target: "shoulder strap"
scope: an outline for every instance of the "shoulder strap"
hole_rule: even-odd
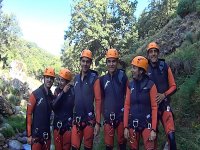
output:
[[[162,59],[159,63],[159,68],[161,72],[162,74],[164,69],[165,63]]]
[[[123,70],[119,70],[118,77],[120,83],[123,83],[122,78],[123,80],[124,75],[124,71]]]
[[[89,83],[92,84],[96,81],[97,77],[97,75],[96,74],[92,72],[89,79]]]

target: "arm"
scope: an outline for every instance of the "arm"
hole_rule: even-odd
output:
[[[152,129],[156,131],[157,125],[157,113],[158,109],[156,100],[157,90],[155,84],[154,84],[151,89],[150,92],[150,99],[151,103],[152,115]]]
[[[56,95],[54,101],[53,99],[52,108],[55,109],[59,106],[59,105],[62,100],[62,98],[64,94],[63,90],[57,97]],[[54,93],[54,95],[55,95],[55,94]]]
[[[31,130],[32,120],[32,116],[36,102],[35,98],[33,94],[31,94],[29,100],[29,102],[27,104],[27,115],[26,113],[27,117],[26,115],[27,119],[26,121],[28,122],[26,122],[27,128],[27,136],[30,137],[31,135]]]
[[[173,94],[176,90],[176,85],[173,74],[172,73],[171,69],[172,68],[168,67],[168,78],[169,88],[165,93],[164,92],[165,96],[169,96]]]
[[[55,89],[54,96],[55,97],[52,104],[53,109],[55,109],[59,106],[62,101],[62,100],[65,95],[65,93],[66,93],[70,90],[71,86],[71,85],[69,84],[65,85],[65,86],[62,91],[63,92],[57,93]]]
[[[100,85],[100,81],[101,80],[97,79],[94,84],[94,88],[93,86],[94,90],[95,100],[95,105],[96,119],[97,123],[100,123],[101,117],[101,92]]]
[[[130,90],[127,86],[126,95],[126,97],[124,105],[124,127],[127,128],[128,126],[128,118],[129,120],[128,116],[129,118],[130,104]]]

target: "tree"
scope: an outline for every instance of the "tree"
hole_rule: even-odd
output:
[[[82,50],[86,48],[90,49],[93,53],[95,62],[95,65],[98,65],[100,60],[105,56],[105,51],[109,48],[115,48],[119,50],[121,54],[129,49],[132,44],[137,40],[137,33],[135,25],[136,21],[134,14],[136,7],[137,1],[132,2],[128,0],[77,0],[79,1],[74,1],[74,5],[72,9],[72,16],[70,26],[66,32],[65,36],[65,40],[69,41],[69,45],[70,50],[66,49],[64,50],[69,51],[76,54],[68,56],[66,51],[62,53],[66,55],[61,58],[69,59],[69,61],[71,56],[73,60],[77,61],[75,55],[79,55]],[[65,61],[63,62],[68,62],[67,60]]]
[[[138,20],[138,22],[137,26],[139,38],[143,39],[148,36],[154,35],[157,31],[164,27],[169,21],[171,17],[175,14],[177,5],[178,5],[178,0],[151,0],[147,8],[145,8],[140,17]]]
[[[16,20],[16,17],[14,15],[10,15],[2,14],[0,16],[0,61],[3,61],[3,69],[5,66],[6,63],[7,65],[7,60],[9,56],[8,56],[10,52],[14,48],[13,46],[17,45],[17,40],[20,35],[21,34],[20,29]]]

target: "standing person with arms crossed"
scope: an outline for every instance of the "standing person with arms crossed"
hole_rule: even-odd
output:
[[[73,116],[74,100],[74,90],[72,85],[70,85],[70,82],[72,78],[72,75],[69,69],[64,68],[60,70],[59,75],[59,85],[55,90],[54,94],[57,98],[54,101],[52,105],[54,113],[54,119],[53,123],[54,129],[54,139],[55,149],[58,150],[70,150],[71,146],[71,132]]]
[[[157,116],[157,107],[156,98],[157,90],[155,85],[153,81],[152,82],[146,74],[146,73],[148,65],[148,61],[145,57],[141,56],[136,56],[132,61],[132,74],[133,80],[132,80],[127,88],[126,98],[124,107],[124,135],[128,140],[130,145],[130,149],[133,150],[138,150],[139,148],[139,144],[140,136],[142,136],[145,149],[146,150],[154,150],[155,138],[156,138]]]
[[[31,149],[34,150],[49,150],[51,141],[50,142],[51,137],[50,132],[50,118],[52,110],[51,106],[52,100],[53,102],[54,97],[50,89],[52,87],[54,80],[55,76],[55,72],[53,67],[47,67],[44,71],[44,84],[34,91],[32,93],[30,96],[29,101],[27,105],[27,116],[26,121],[27,129],[28,143],[31,144]]]
[[[156,85],[158,92],[157,97],[156,95],[156,100],[159,106],[158,113],[158,119],[161,120],[163,127],[164,127],[166,136],[168,137],[169,147],[170,150],[176,150],[175,131],[173,114],[170,105],[170,96],[175,93],[176,89],[176,84],[171,69],[167,64],[164,59],[160,59],[158,58],[160,51],[160,49],[157,43],[153,42],[152,42],[148,44],[147,49],[147,54],[149,61],[149,65],[148,70],[147,72],[150,78]]]
[[[98,135],[100,130],[101,107],[101,96],[100,83],[99,81],[97,72],[90,69],[90,67],[92,63],[92,52],[86,49],[81,52],[80,60],[81,72],[75,76],[74,85],[75,98],[74,115],[74,124],[72,128],[72,150],[76,150],[80,149],[82,139],[84,139],[84,149],[87,150],[92,150],[93,146],[93,142],[94,136]],[[94,106],[94,98],[95,100],[95,109]]]
[[[124,71],[120,69],[117,69],[119,56],[118,51],[115,49],[109,49],[106,53],[106,64],[108,69],[108,73],[101,77],[100,76],[100,80],[102,95],[103,112],[104,120],[104,141],[106,146],[106,150],[112,150],[114,145],[115,130],[117,133],[117,138],[118,146],[120,150],[126,150],[126,141],[123,134],[124,130],[123,124],[123,120],[124,104],[126,92],[126,87],[128,84],[128,79]]]

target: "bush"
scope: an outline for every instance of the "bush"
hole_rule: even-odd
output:
[[[3,130],[2,129],[2,133],[6,139],[7,138],[12,137],[15,133],[13,129],[14,128],[7,128]]]
[[[26,125],[25,118],[22,116],[12,116],[8,118],[7,119],[8,124],[10,124],[15,132],[22,132],[26,129]]]
[[[200,14],[200,0],[196,0],[196,12]]]
[[[11,103],[15,105],[19,105],[20,101],[20,98],[19,97],[12,94],[8,94],[7,97],[7,98],[9,101]]]
[[[187,32],[186,34],[186,38],[184,38],[192,44],[194,43],[194,33],[190,32]]]
[[[177,8],[177,14],[182,17],[184,17],[190,13],[193,12],[197,11],[196,10],[196,0],[180,0],[180,1]]]

